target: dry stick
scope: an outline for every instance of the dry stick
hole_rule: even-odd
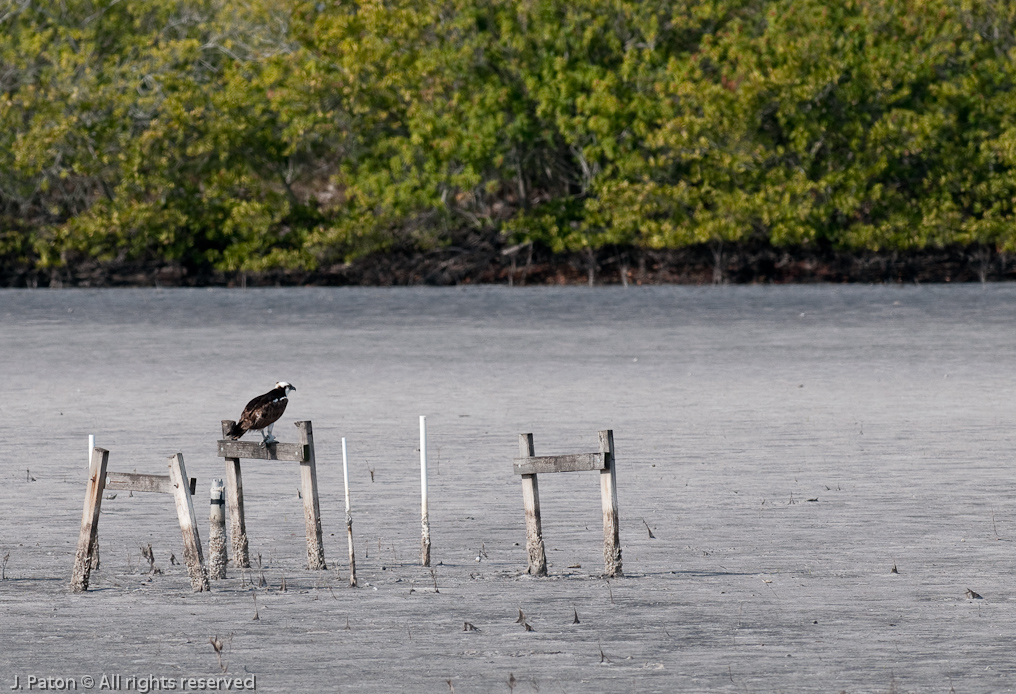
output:
[[[430,560],[431,546],[428,501],[427,460],[427,449],[426,416],[420,416],[420,453],[421,475],[421,524],[422,528],[421,545],[421,566],[430,567]]]
[[[348,544],[350,580],[350,587],[357,587],[354,546],[353,533],[353,526],[351,514],[348,469],[346,440],[344,436],[341,440],[342,445],[343,467],[343,476],[345,492],[345,514]]]
[[[225,489],[222,479],[214,478],[210,491],[210,513],[209,520],[210,524],[209,541],[209,573],[210,579],[218,580],[226,578],[227,551],[226,546],[225,521]]]

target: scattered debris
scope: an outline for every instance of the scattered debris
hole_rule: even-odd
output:
[[[974,591],[967,588],[966,593],[966,597],[969,599],[984,599],[981,595]]]
[[[463,629],[464,632],[477,632],[481,631],[471,623],[467,621],[468,622],[464,622]]]

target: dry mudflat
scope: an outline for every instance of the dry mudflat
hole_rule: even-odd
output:
[[[89,676],[96,691],[143,691],[154,679],[178,689],[191,677],[255,678],[258,692],[315,692],[1002,692],[1016,688],[1016,432],[1016,286],[585,288],[36,290],[0,292],[0,670],[0,688],[84,688]],[[210,593],[192,594],[183,566],[181,539],[170,496],[108,493],[100,525],[101,564],[86,594],[71,594],[69,582],[85,489],[87,434],[110,451],[110,470],[163,474],[167,456],[181,451],[194,478],[202,541],[207,541],[208,487],[225,469],[215,454],[220,420],[236,418],[244,402],[283,378],[298,387],[275,434],[296,441],[295,420],[313,421],[328,571],[307,571],[298,472],[294,463],[244,463],[249,542],[261,570],[230,572]],[[614,430],[625,578],[604,579],[599,491],[595,472],[542,476],[540,486],[550,577],[528,577],[520,482],[510,469],[520,432],[533,432],[537,455],[594,451],[605,428]],[[419,565],[418,415],[428,415],[433,572]],[[359,583],[348,587],[340,438],[347,437]],[[152,574],[139,549],[150,544],[160,573]],[[222,642],[221,663],[209,642]]]

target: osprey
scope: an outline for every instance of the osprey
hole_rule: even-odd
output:
[[[277,441],[272,435],[273,425],[283,414],[288,404],[288,394],[296,388],[288,382],[280,381],[275,384],[275,388],[264,394],[254,398],[248,402],[239,419],[226,435],[235,440],[243,436],[248,430],[258,430],[263,436],[262,446]]]

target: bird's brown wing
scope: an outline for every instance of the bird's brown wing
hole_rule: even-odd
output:
[[[284,412],[288,404],[288,399],[282,391],[278,389],[255,398],[248,403],[243,412],[238,423],[245,430],[261,430],[278,420]]]

